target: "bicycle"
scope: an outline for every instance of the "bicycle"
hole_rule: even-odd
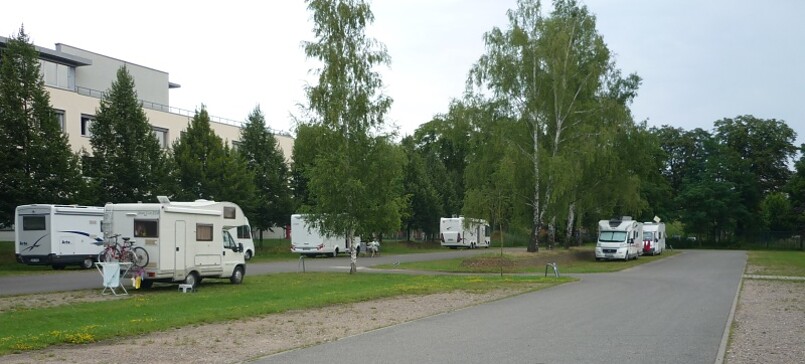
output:
[[[121,234],[115,234],[109,238],[114,238],[114,242],[107,242],[104,249],[98,254],[98,262],[112,262],[116,261],[121,262],[131,262],[134,267],[141,268],[145,267],[149,262],[150,258],[148,253],[143,247],[133,247],[134,242],[127,237],[122,237],[124,243],[120,244],[117,239]]]

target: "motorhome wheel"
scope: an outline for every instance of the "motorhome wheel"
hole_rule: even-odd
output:
[[[332,257],[337,257],[339,250],[338,252],[338,248],[335,248],[335,249],[332,254]]]
[[[89,269],[93,267],[93,263],[94,263],[93,259],[89,258],[85,258],[82,263],[81,266],[83,269]]]
[[[191,285],[194,290],[196,289],[198,285],[200,280],[198,275],[196,272],[192,272],[187,275],[187,276],[184,283],[190,285]]]
[[[231,277],[230,278],[230,282],[233,284],[241,284],[243,280],[244,276],[244,271],[243,267],[239,266],[234,269],[234,270]]]
[[[252,258],[252,254],[251,250],[247,250],[244,254],[244,259],[248,261],[249,260]]]

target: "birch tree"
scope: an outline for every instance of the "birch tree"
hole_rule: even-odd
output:
[[[633,123],[627,107],[639,84],[639,78],[635,75],[621,78],[603,38],[596,30],[595,17],[583,6],[572,0],[557,0],[553,2],[553,12],[546,17],[542,15],[539,0],[519,0],[516,9],[509,11],[509,28],[505,33],[496,27],[485,35],[487,53],[482,56],[471,72],[471,80],[501,102],[507,102],[515,119],[527,123],[532,134],[530,145],[521,146],[521,150],[529,155],[533,168],[532,231],[528,251],[539,251],[541,231],[545,228],[551,245],[555,242],[556,225],[559,219],[568,219],[567,226],[572,227],[581,179],[582,169],[590,165],[591,155],[599,147],[611,145],[606,139],[613,137],[613,125]]]
[[[306,112],[310,115],[309,123],[321,126],[321,141],[326,147],[305,170],[310,204],[302,206],[309,222],[325,234],[346,236],[350,249],[350,274],[355,273],[357,261],[355,239],[356,232],[385,231],[399,228],[401,218],[400,214],[405,205],[401,187],[404,155],[391,145],[390,136],[383,133],[384,117],[393,100],[382,94],[382,81],[374,67],[389,64],[390,59],[383,45],[365,35],[365,28],[375,20],[368,3],[361,0],[307,0],[307,6],[313,17],[315,41],[303,43],[306,56],[317,60],[322,64],[315,72],[319,83],[306,89],[308,103]]]

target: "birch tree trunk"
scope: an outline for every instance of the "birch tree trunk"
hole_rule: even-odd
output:
[[[566,249],[569,248],[572,240],[573,239],[576,204],[574,202],[569,205],[568,209],[568,213],[565,239],[564,246]]]

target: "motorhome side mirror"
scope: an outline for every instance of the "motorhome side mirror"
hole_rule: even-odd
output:
[[[244,251],[244,247],[243,243],[238,243],[237,250],[236,252],[242,252]]]

